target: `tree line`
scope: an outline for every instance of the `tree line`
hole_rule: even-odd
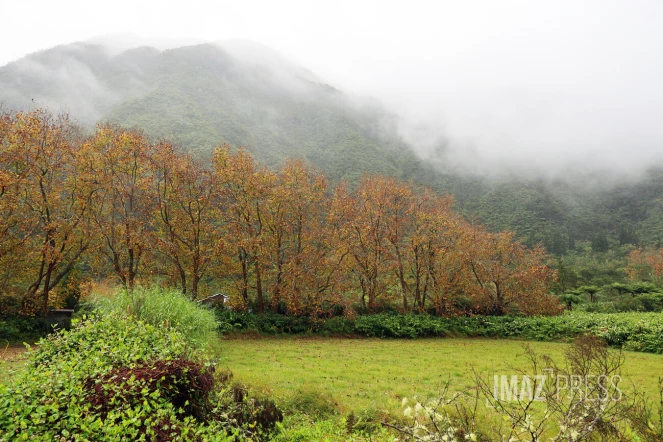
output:
[[[166,141],[154,142],[137,130],[102,124],[87,136],[64,116],[54,116],[43,110],[1,114],[0,119],[0,292],[4,298],[19,299],[22,306],[44,314],[75,268],[92,278],[113,278],[131,291],[139,282],[174,286],[195,300],[219,289],[229,293],[234,308],[252,308],[259,312],[276,311],[292,315],[323,315],[335,311],[372,313],[389,308],[447,315],[470,314],[547,314],[559,312],[559,301],[549,293],[557,273],[546,265],[547,255],[542,247],[526,248],[510,232],[492,233],[453,212],[453,198],[386,176],[365,175],[357,185],[331,185],[323,175],[299,160],[287,160],[278,171],[259,165],[246,150],[220,146],[214,150],[211,162],[201,163]]]

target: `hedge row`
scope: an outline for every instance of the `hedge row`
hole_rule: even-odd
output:
[[[44,318],[38,317],[9,317],[7,318],[0,318],[0,342],[5,343],[13,343],[27,341],[31,342],[36,341],[53,331],[53,327],[51,322]]]
[[[663,353],[663,313],[622,313],[608,314],[577,312],[545,317],[483,316],[446,318],[427,315],[410,315],[388,314],[365,315],[354,318],[336,317],[325,319],[302,317],[291,317],[275,314],[261,315],[223,310],[218,310],[217,315],[222,333],[251,331],[266,334],[292,334],[347,335],[386,338],[452,337],[481,337],[514,338],[542,341],[566,341],[588,332],[605,339],[610,345],[636,351]]]

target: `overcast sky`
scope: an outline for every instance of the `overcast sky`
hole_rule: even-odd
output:
[[[220,2],[193,0],[175,2],[128,0],[109,2],[82,1],[0,0],[3,22],[0,28],[0,66],[40,49],[106,34],[133,34],[146,38],[166,37],[174,41],[212,41],[230,39],[250,39],[272,47],[334,85],[351,92],[377,96],[406,118],[406,133],[425,148],[428,137],[412,129],[419,122],[448,137],[454,149],[462,153],[457,161],[488,167],[509,160],[542,167],[568,159],[588,164],[643,165],[663,156],[663,0],[536,1],[532,0],[352,1],[237,0]]]

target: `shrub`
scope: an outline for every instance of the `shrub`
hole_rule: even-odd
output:
[[[132,291],[121,290],[109,297],[96,297],[95,303],[101,311],[108,312],[116,311],[153,325],[160,325],[164,324],[179,331],[196,347],[203,347],[215,338],[219,326],[217,322],[213,311],[192,301],[176,290],[164,290],[157,288],[137,288]]]
[[[236,332],[249,331],[270,334],[312,333],[325,335],[338,334],[385,338],[407,338],[455,336],[513,338],[543,341],[569,341],[588,332],[603,338],[612,346],[623,347],[629,350],[663,353],[663,315],[659,313],[599,313],[575,312],[554,316],[480,316],[447,318],[422,314],[418,315],[386,314],[365,315],[354,318],[338,317],[322,320],[303,317],[293,318],[275,314],[263,315],[235,312],[217,311],[221,329],[225,332]]]
[[[267,334],[302,334],[313,333],[325,335],[347,335],[356,333],[353,320],[345,317],[333,317],[328,319],[314,318],[306,316],[288,316],[272,313],[260,315],[244,312],[240,312],[218,308],[216,312],[216,317],[219,323],[219,331],[223,333],[243,331],[249,331]]]
[[[0,340],[10,342],[35,341],[45,336],[49,333],[53,331],[53,328],[45,318],[41,317],[8,317],[6,318],[0,318]]]
[[[118,403],[129,404],[135,404],[143,400],[146,396],[150,397],[159,396],[173,404],[181,417],[192,416],[199,420],[203,420],[210,407],[209,398],[214,383],[213,370],[204,367],[199,363],[183,359],[161,360],[142,363],[132,368],[124,367],[114,368],[104,375],[95,378],[90,376],[84,383],[84,388],[87,392],[89,402],[94,406],[104,419],[109,413],[115,411]]]
[[[30,364],[15,381],[16,387],[0,387],[0,428],[3,440],[12,440],[21,438],[52,439],[57,437],[89,439],[97,439],[103,427],[110,439],[123,435],[133,438],[139,434],[151,434],[161,422],[177,420],[174,407],[162,403],[153,405],[159,412],[149,412],[145,409],[119,408],[103,419],[99,410],[88,399],[86,384],[89,379],[102,379],[114,369],[121,367],[134,368],[149,361],[176,359],[186,354],[185,340],[179,333],[167,328],[159,328],[137,321],[110,315],[102,319],[88,320],[72,331],[50,336],[40,342],[38,348],[30,354]],[[136,415],[134,419],[130,419],[128,413]]]
[[[637,299],[640,301],[644,311],[653,312],[663,312],[663,294],[659,293],[649,293],[640,295]]]
[[[52,335],[41,341],[36,349],[29,352],[29,364],[13,382],[14,386],[0,385],[0,441],[27,440],[160,440],[223,441],[258,436],[257,427],[266,432],[275,429],[276,421],[265,418],[264,409],[277,418],[280,411],[269,401],[258,402],[244,398],[240,404],[227,400],[230,391],[213,376],[213,365],[193,354],[183,333],[175,328],[154,325],[114,312],[83,321],[71,330]],[[243,429],[237,417],[242,416]]]
[[[222,404],[225,403],[225,407],[222,406],[216,409],[225,409],[230,410],[229,415],[235,424],[242,427],[247,427],[253,429],[252,433],[257,436],[269,436],[277,427],[277,423],[283,422],[283,413],[275,404],[271,399],[263,397],[251,397],[247,389],[243,385],[235,384],[224,395],[219,397]]]

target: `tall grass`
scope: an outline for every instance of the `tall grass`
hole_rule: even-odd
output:
[[[101,312],[118,312],[156,326],[167,326],[177,330],[183,334],[192,345],[199,348],[205,347],[216,337],[218,325],[214,312],[192,301],[176,290],[164,289],[156,287],[149,288],[137,288],[132,291],[119,290],[114,293],[95,296],[94,302]]]

